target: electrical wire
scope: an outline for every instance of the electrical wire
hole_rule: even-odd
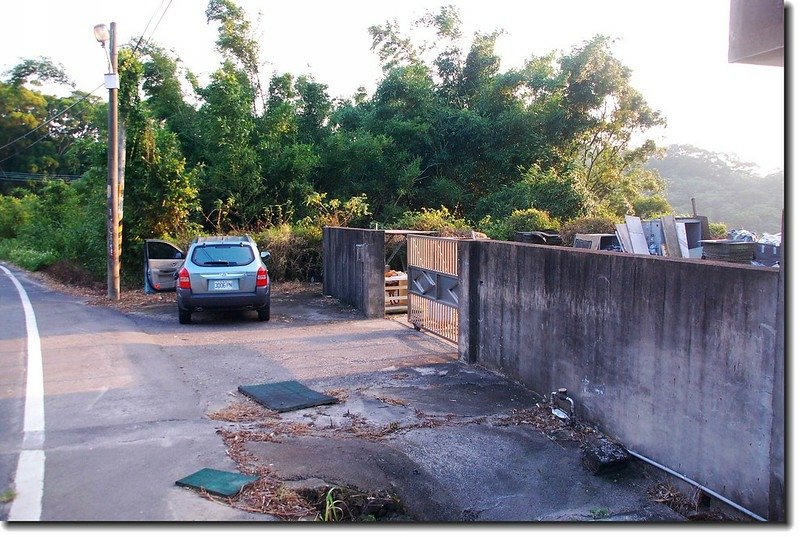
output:
[[[1,146],[0,150],[4,149],[29,136],[41,128],[49,124],[56,119],[64,114],[72,108],[87,99],[96,91],[105,85],[103,83],[89,93],[57,114],[48,119],[21,136]],[[159,6],[150,18],[137,43],[133,51],[135,53],[139,48],[146,32],[155,16],[160,10],[166,0],[162,0]],[[172,4],[173,0],[169,0],[169,2],[161,14],[149,37],[145,42],[145,47],[150,42],[164,16]],[[23,149],[23,151],[28,149],[47,137],[47,133]],[[21,153],[17,152],[0,161],[0,164]]]
[[[0,147],[0,150],[4,149],[25,138],[44,126],[49,124],[56,119],[64,114],[72,108],[87,99],[96,91],[105,85],[103,83],[96,88],[77,101],[66,108],[24,134]]]
[[[160,10],[166,0],[162,0],[158,7],[153,13],[147,23],[138,40],[136,45],[133,50],[133,55],[138,51],[141,44],[144,38],[144,36],[151,24],[156,15]],[[151,36],[152,39],[152,33]]]
[[[149,44],[151,40],[162,20],[164,16],[169,9],[173,1],[174,0],[169,0],[169,2],[159,18],[150,35],[145,43],[145,47]]]
[[[69,180],[75,180],[79,179],[83,176],[79,174],[55,174],[39,173],[17,172],[8,172],[0,170],[0,180],[21,180],[23,181],[28,180],[32,181],[43,180],[47,180],[57,178],[61,178]]]
[[[32,147],[43,140],[44,138],[48,137],[50,133],[46,133],[26,147],[22,150],[24,151]],[[0,159],[0,164],[6,161],[19,155],[20,153],[19,151],[12,154],[1,160]]]

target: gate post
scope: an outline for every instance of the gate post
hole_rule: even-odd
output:
[[[472,364],[477,362],[477,350],[479,326],[478,312],[479,314],[478,291],[480,272],[479,258],[480,240],[463,240],[458,243],[459,264],[458,268],[459,280],[459,298],[458,302],[459,324],[458,350],[459,360]]]
[[[360,299],[361,309],[367,318],[381,318],[385,316],[385,281],[384,277],[385,247],[385,235],[383,231],[363,230],[363,241],[360,245],[361,256],[357,264],[360,271]]]

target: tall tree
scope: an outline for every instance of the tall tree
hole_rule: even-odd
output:
[[[40,58],[33,60],[24,60],[8,72],[9,78],[4,82],[0,82],[0,146],[4,146],[0,151],[0,169],[17,172],[48,174],[82,174],[88,162],[82,161],[79,153],[69,151],[77,142],[84,138],[96,140],[105,127],[104,106],[99,98],[73,89],[68,96],[59,97],[42,93],[38,88],[45,82],[52,82],[71,87],[71,82],[63,69],[46,58]]]
[[[253,89],[253,109],[255,114],[258,103],[263,107],[263,92],[260,80],[259,53],[260,49],[257,39],[253,36],[250,22],[245,11],[232,0],[209,0],[206,11],[207,22],[218,22],[218,37],[216,42],[217,48],[226,60],[234,62],[241,67],[246,74]]]
[[[164,123],[156,120],[141,98],[144,81],[144,64],[128,49],[121,49],[119,54],[120,88],[119,97],[121,121],[126,125],[127,134],[126,151],[126,187],[123,234],[123,253],[129,266],[138,262],[138,257],[130,252],[138,253],[144,239],[179,235],[189,230],[198,207],[197,170],[187,168],[176,136]]]
[[[265,189],[262,180],[261,165],[256,151],[255,122],[251,109],[253,90],[246,73],[229,60],[212,75],[210,84],[199,92],[204,102],[199,111],[197,119],[199,129],[204,133],[202,142],[203,168],[203,188],[201,194],[204,211],[208,218],[215,212],[214,222],[222,222],[227,226],[244,226],[254,223],[263,211]],[[226,216],[220,221],[220,215]]]
[[[154,118],[165,122],[168,129],[176,135],[183,153],[191,165],[197,164],[200,157],[198,152],[201,134],[197,129],[196,115],[198,111],[187,100],[187,93],[184,88],[189,87],[196,92],[198,88],[196,77],[182,66],[180,58],[155,44],[149,44],[143,48],[142,55],[143,72],[142,77],[142,89],[146,97],[144,103]]]
[[[581,185],[589,194],[594,207],[601,211],[609,211],[617,216],[634,212],[633,201],[642,194],[657,195],[663,193],[663,186],[656,173],[644,169],[645,162],[658,151],[654,142],[647,140],[637,147],[631,147],[633,136],[667,124],[660,113],[650,108],[642,95],[630,85],[631,71],[610,53],[611,40],[604,36],[597,36],[560,59],[561,73],[564,83],[564,95],[568,134],[573,141],[572,156],[576,164],[584,170]]]

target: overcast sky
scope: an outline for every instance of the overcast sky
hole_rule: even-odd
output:
[[[493,0],[407,1],[351,0],[238,0],[250,15],[261,42],[264,79],[274,71],[313,75],[317,81],[328,84],[331,96],[350,96],[362,84],[372,91],[381,72],[377,56],[370,49],[368,26],[390,20],[409,21],[448,2],[459,7],[466,37],[477,31],[506,30],[496,46],[504,69],[521,66],[526,58],[555,50],[566,51],[600,33],[617,39],[613,49],[616,56],[633,71],[632,83],[668,120],[668,127],[651,134],[660,144],[685,143],[720,152],[732,153],[767,170],[784,167],[784,72],[783,68],[727,63],[729,0]],[[95,23],[117,21],[121,43],[140,35],[154,14],[148,34],[164,12],[152,40],[177,52],[187,66],[204,80],[220,63],[214,48],[216,28],[205,23],[206,0],[82,0],[78,2],[51,0],[26,0],[3,3],[0,43],[0,71],[6,71],[22,59],[45,55],[62,64],[80,89],[88,91],[102,84],[107,63],[91,32]]]

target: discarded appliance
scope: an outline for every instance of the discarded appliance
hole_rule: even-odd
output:
[[[781,253],[781,246],[760,242],[755,243],[754,259],[753,264],[761,266],[767,266],[772,267],[780,265]]]
[[[603,234],[599,233],[593,234],[586,234],[580,233],[575,235],[573,246],[577,248],[582,248],[596,250],[614,251],[621,252],[622,250],[619,240],[615,234]]]
[[[708,218],[701,216],[686,218],[677,218],[673,216],[664,216],[659,219],[645,220],[632,216],[626,216],[625,223],[616,225],[616,236],[623,252],[630,253],[663,256],[675,258],[701,258],[703,253],[702,240],[710,239],[710,234],[708,228]]]

